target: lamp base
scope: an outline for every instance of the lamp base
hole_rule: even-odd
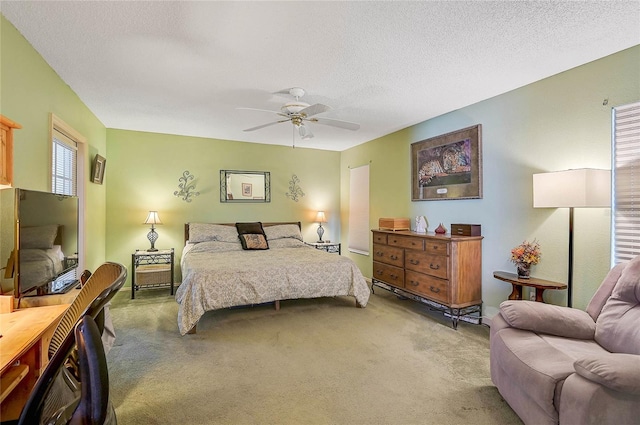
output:
[[[155,252],[159,250],[156,248],[151,248],[146,250],[148,252]]]

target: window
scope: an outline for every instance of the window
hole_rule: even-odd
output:
[[[77,143],[54,126],[52,140],[52,184],[51,191],[54,193],[68,195],[77,195]]]
[[[612,112],[612,121],[613,125],[612,134],[612,178],[613,194],[612,203],[613,207],[612,216],[612,265],[627,261],[640,254],[640,102],[615,108]]]
[[[348,249],[352,252],[364,255],[369,255],[369,238],[370,234],[369,221],[369,165],[350,169],[350,199],[349,222]]]

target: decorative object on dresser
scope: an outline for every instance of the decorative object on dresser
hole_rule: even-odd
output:
[[[319,239],[316,243],[320,243],[329,242],[327,241],[323,241],[322,238],[324,231],[324,230],[321,223],[326,222],[326,219],[324,211],[318,211],[316,219],[316,222],[320,224],[317,230],[318,235]]]
[[[9,187],[13,186],[13,129],[22,129],[21,125],[0,114],[0,188]]]
[[[443,235],[447,233],[447,229],[446,228],[443,224],[444,223],[440,223],[438,227],[435,229],[435,233],[437,234],[441,234]]]
[[[424,234],[427,232],[428,228],[428,222],[426,216],[417,216],[415,222],[416,220],[415,227],[415,232],[418,233]]]
[[[563,171],[533,174],[533,208],[569,208],[568,276],[567,281],[568,297],[567,306],[572,307],[573,250],[573,234],[574,208],[611,208],[611,171],[599,169],[576,169]]]
[[[448,236],[401,231],[396,232],[380,230],[373,230],[374,246],[372,290],[376,286],[423,303],[435,309],[444,311],[451,316],[453,327],[456,330],[459,319],[479,324],[482,301],[482,236]]]
[[[411,157],[412,201],[452,199],[473,199],[482,198],[482,151],[481,124],[473,126],[411,144]]]
[[[199,196],[200,192],[195,191],[195,182],[188,182],[195,179],[194,175],[190,174],[187,169],[179,179],[178,191],[174,191],[174,196],[180,197],[184,201],[189,203],[192,202],[192,197]]]
[[[149,211],[148,216],[143,224],[151,224],[151,229],[147,236],[150,242],[151,246],[148,251],[152,252],[157,250],[154,245],[156,240],[158,239],[158,235],[156,231],[154,226],[157,224],[163,224],[160,219],[157,211]]]
[[[136,250],[132,255],[132,278],[131,299],[135,299],[135,292],[143,287],[163,287],[170,286],[170,294],[174,295],[174,248],[159,250],[152,251]]]
[[[410,222],[409,218],[379,218],[379,230],[403,231],[410,231]]]
[[[481,225],[475,224],[451,224],[451,235],[468,236],[481,236]]]

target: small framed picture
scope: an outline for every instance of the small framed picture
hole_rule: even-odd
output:
[[[242,183],[242,195],[246,197],[252,197],[252,184],[250,183]]]
[[[106,163],[106,159],[100,155],[96,155],[93,162],[92,177],[92,183],[103,184]]]

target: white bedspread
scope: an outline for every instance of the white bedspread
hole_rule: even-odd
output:
[[[361,307],[366,306],[370,295],[370,291],[359,269],[351,259],[312,248],[299,241],[276,244],[270,241],[270,250],[246,251],[238,248],[239,244],[216,242],[201,242],[184,251],[182,262],[182,282],[176,293],[176,299],[179,304],[178,325],[181,335],[186,334],[206,311],[236,306],[264,303],[279,300],[336,296],[353,296]]]

